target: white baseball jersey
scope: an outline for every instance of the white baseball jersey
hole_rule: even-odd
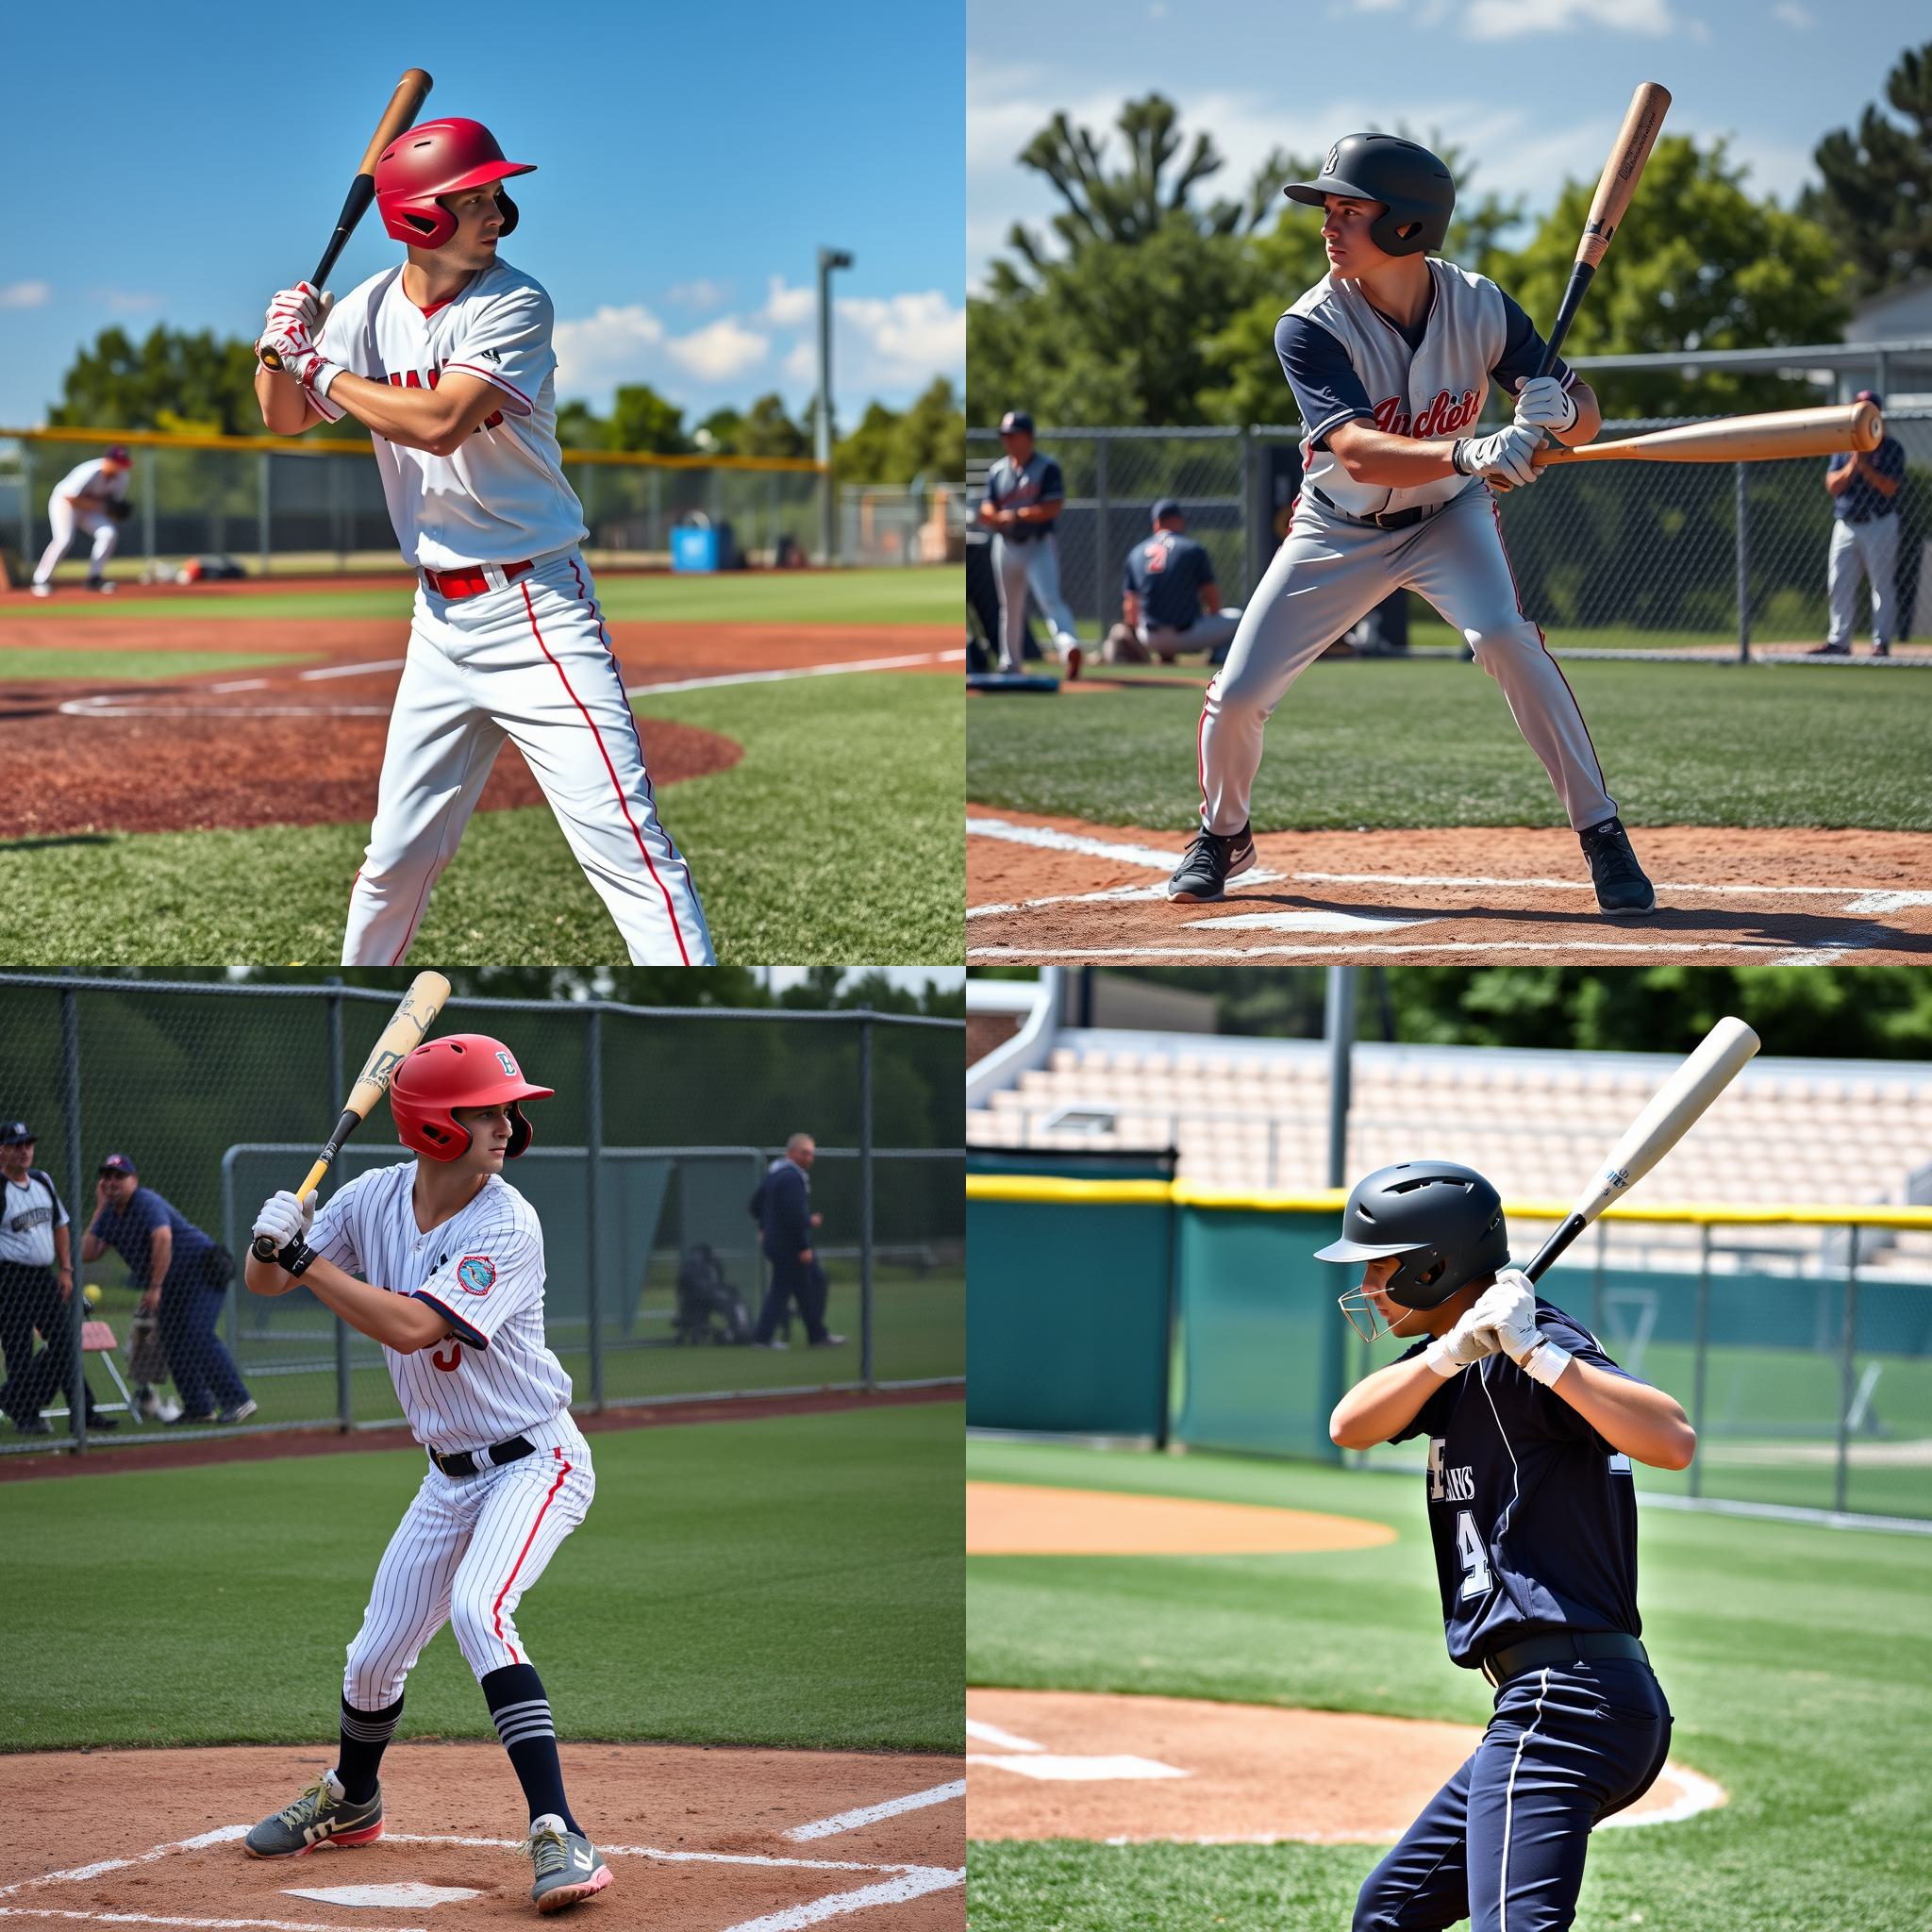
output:
[[[359,375],[403,388],[436,387],[444,372],[458,371],[492,384],[503,395],[503,405],[449,458],[395,444],[372,432],[372,441],[398,545],[411,565],[437,569],[522,561],[569,548],[588,536],[580,503],[562,474],[556,432],[554,309],[545,290],[528,275],[500,259],[483,270],[453,299],[425,312],[404,294],[401,265],[374,276],[334,305],[319,342],[323,356]]]
[[[70,1221],[50,1175],[30,1167],[23,1184],[0,1175],[0,1263],[49,1268],[56,1259],[54,1230]]]
[[[1413,349],[1401,332],[1374,309],[1358,280],[1324,276],[1286,311],[1313,323],[1341,342],[1370,400],[1376,430],[1420,440],[1466,435],[1480,420],[1491,375],[1509,347],[1505,297],[1493,281],[1446,261],[1428,259],[1434,299],[1420,346]],[[1305,487],[1321,490],[1339,508],[1358,516],[1448,502],[1470,488],[1470,478],[1457,474],[1414,487],[1395,489],[1355,481],[1322,440],[1329,429],[1357,412],[1341,407],[1326,420],[1308,423],[1303,452]],[[1574,378],[1564,370],[1565,389]]]
[[[316,1253],[373,1286],[425,1301],[449,1319],[454,1336],[410,1355],[384,1348],[385,1359],[413,1435],[426,1449],[444,1454],[485,1447],[546,1424],[570,1402],[572,1381],[544,1341],[542,1317],[545,1274],[541,1223],[526,1200],[498,1175],[491,1175],[466,1208],[425,1234],[417,1224],[411,1195],[418,1163],[408,1161],[372,1171],[351,1180],[318,1210],[308,1240]]]
[[[90,508],[125,499],[130,471],[118,467],[110,469],[105,458],[97,458],[75,465],[54,488],[49,502],[79,497]]]

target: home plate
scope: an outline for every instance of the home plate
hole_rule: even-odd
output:
[[[1189,1772],[1160,1762],[1133,1755],[1097,1756],[1041,1755],[1008,1757],[969,1753],[967,1762],[1009,1771],[1024,1776],[1043,1780],[1089,1781],[1188,1777]]]
[[[1335,933],[1390,930],[1433,923],[1433,915],[1413,919],[1365,916],[1335,910],[1286,910],[1217,917],[1187,922],[1190,926],[1224,930],[1328,932]]]
[[[290,1895],[344,1907],[429,1907],[446,1902],[468,1900],[484,1894],[477,1890],[461,1888],[436,1886],[416,1881],[319,1888],[288,1888]]]

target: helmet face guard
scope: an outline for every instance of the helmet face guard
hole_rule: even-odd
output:
[[[1509,1261],[1507,1225],[1497,1190],[1475,1171],[1446,1161],[1419,1161],[1380,1169],[1358,1182],[1347,1200],[1341,1238],[1317,1253],[1316,1258],[1350,1264],[1394,1257],[1399,1263],[1377,1292],[1405,1308],[1427,1310],[1441,1306],[1471,1282],[1502,1270]],[[1360,1285],[1337,1299],[1355,1332],[1371,1341],[1392,1330],[1377,1325],[1382,1312]]]

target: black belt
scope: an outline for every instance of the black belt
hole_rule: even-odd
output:
[[[1531,1670],[1551,1664],[1608,1659],[1626,1659],[1648,1663],[1647,1652],[1638,1639],[1624,1633],[1595,1632],[1573,1632],[1534,1638],[1492,1651],[1480,1664],[1483,1675],[1498,1687]]]
[[[1398,529],[1409,527],[1449,507],[1447,503],[1414,507],[1402,510],[1365,516],[1347,511],[1336,504],[1320,490],[1311,486],[1310,492],[1321,504],[1337,515],[1351,523],[1386,529]]]
[[[535,1453],[535,1445],[524,1438],[518,1437],[491,1446],[483,1452],[460,1452],[445,1455],[429,1452],[432,1462],[447,1476],[458,1477],[473,1474],[482,1467],[493,1467],[515,1461]],[[479,1464],[477,1457],[479,1454],[487,1456],[487,1462]]]

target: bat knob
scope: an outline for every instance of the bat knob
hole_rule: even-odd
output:
[[[251,1244],[251,1252],[257,1259],[265,1262],[275,1262],[279,1252],[275,1243],[266,1236],[256,1236]]]

